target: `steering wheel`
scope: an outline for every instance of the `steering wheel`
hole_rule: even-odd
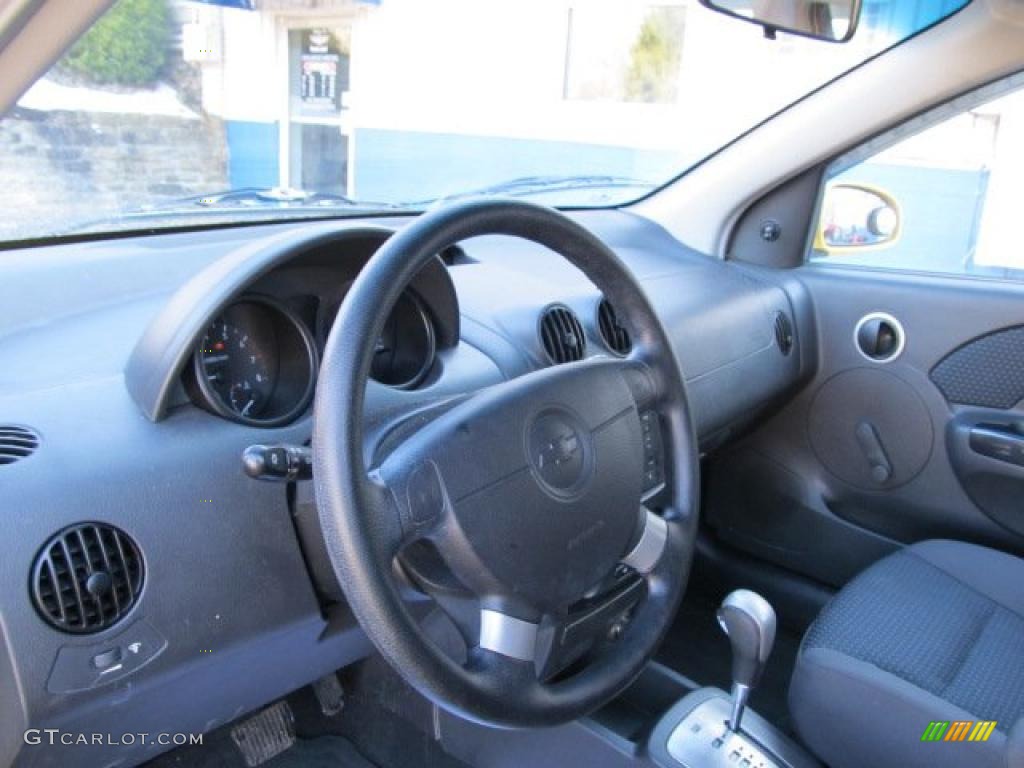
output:
[[[635,679],[660,643],[684,592],[692,558],[698,511],[698,451],[682,376],[670,339],[639,285],[618,257],[591,233],[556,210],[519,201],[488,200],[459,203],[424,214],[391,237],[366,264],[346,295],[327,341],[316,392],[313,443],[316,498],[326,547],[349,606],[382,656],[418,691],[450,712],[486,724],[513,727],[552,725],[577,719],[614,697]],[[390,309],[413,277],[445,247],[471,237],[497,234],[521,237],[552,249],[581,270],[610,300],[632,334],[633,349],[627,358],[600,357],[538,370],[469,395],[405,436],[383,459],[368,468],[364,453],[363,405],[374,348]],[[476,601],[465,662],[452,658],[424,636],[403,597],[394,562],[404,547],[428,539],[452,574]],[[658,511],[644,507],[645,440],[662,447],[665,484]]]

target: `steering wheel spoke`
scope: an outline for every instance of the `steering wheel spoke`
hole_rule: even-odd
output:
[[[477,647],[521,662],[536,663],[538,654],[538,637],[540,629],[540,623],[522,619],[491,608],[481,608],[479,619],[479,635]]]
[[[666,549],[668,537],[668,525],[664,518],[645,508],[642,508],[643,515],[638,536],[634,544],[620,563],[645,576],[655,570]]]
[[[615,643],[628,626],[633,611],[648,596],[646,577],[656,569],[667,547],[668,528],[664,519],[647,510],[643,510],[643,520],[637,542],[591,596],[557,611],[543,614],[521,606],[518,615],[495,606],[494,597],[479,602],[478,636],[475,640],[463,632],[467,647],[498,654],[515,661],[533,664],[538,678],[542,681],[549,679],[599,646]]]
[[[416,541],[433,536],[449,514],[451,508],[444,482],[437,465],[428,458],[405,465],[399,461],[389,462],[370,473],[370,479],[380,497],[388,501],[397,525],[391,532],[391,554],[396,555],[402,549]]]
[[[627,385],[638,410],[642,411],[656,407],[664,395],[662,388],[653,368],[645,360],[639,353],[635,353],[628,358],[622,360],[612,361],[608,364],[619,371]]]
[[[428,585],[425,591],[450,621],[464,643],[466,654],[464,666],[471,669],[483,653],[499,655],[512,661],[533,666],[535,670],[540,671],[545,649],[542,630],[548,625],[540,619],[534,620],[520,618],[500,608],[491,606],[468,592],[456,596],[449,591],[439,591]]]
[[[425,525],[417,525],[409,513],[407,504],[402,505],[397,491],[376,472],[370,472],[366,486],[367,506],[372,511],[367,520],[368,531],[373,537],[374,548],[384,561],[390,561],[409,545],[425,537],[429,532]]]
[[[481,690],[488,691],[498,700],[504,699],[510,702],[521,702],[535,700],[543,695],[544,685],[537,675],[534,660],[522,660],[478,646],[470,651],[463,669],[468,678]]]

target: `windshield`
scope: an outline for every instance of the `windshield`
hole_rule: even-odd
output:
[[[443,200],[475,195],[511,195],[559,206],[592,207],[627,204],[673,178],[768,116],[851,67],[960,8],[967,0],[864,0],[860,26],[849,44],[830,44],[782,34],[769,41],[758,27],[706,10],[694,0],[648,3],[631,0],[329,0],[313,3],[284,0],[119,0],[0,123],[0,240],[212,223],[422,209]]]

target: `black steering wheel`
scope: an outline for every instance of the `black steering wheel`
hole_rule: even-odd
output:
[[[518,201],[489,200],[459,203],[427,213],[391,237],[364,266],[344,300],[326,344],[315,400],[313,446],[316,495],[327,551],[349,604],[368,636],[389,663],[422,694],[453,713],[483,723],[514,727],[551,725],[574,720],[611,699],[635,679],[658,646],[684,592],[692,557],[698,510],[698,452],[683,379],[670,339],[639,285],[617,256],[592,234],[556,210]],[[522,237],[552,249],[580,269],[610,300],[631,333],[634,348],[626,359],[598,358],[546,368],[471,394],[408,435],[373,467],[364,458],[363,405],[372,356],[390,308],[413,277],[445,247],[471,237],[493,234]],[[465,662],[456,661],[425,637],[402,596],[394,562],[403,549],[426,538],[452,574],[476,600]],[[651,423],[664,454],[665,484],[658,511],[644,507],[645,440],[651,440]]]

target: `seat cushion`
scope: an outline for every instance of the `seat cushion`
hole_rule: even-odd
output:
[[[847,585],[826,607],[804,637],[790,690],[790,707],[797,730],[808,746],[832,767],[875,765],[988,765],[1006,767],[1011,748],[1007,740],[1012,727],[1024,716],[1024,560],[982,547],[951,541],[931,541],[913,545],[876,563]],[[922,733],[931,721],[998,721],[988,742],[921,742]]]

